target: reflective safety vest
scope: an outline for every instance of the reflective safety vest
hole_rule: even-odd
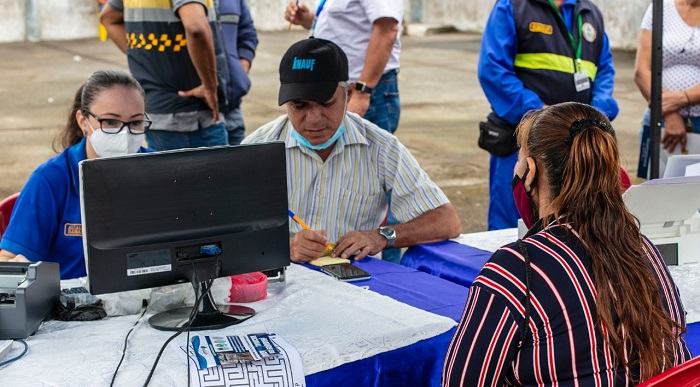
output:
[[[514,64],[516,75],[523,83],[525,87],[536,93],[545,104],[549,105],[569,101],[590,103],[592,98],[591,90],[597,73],[597,66],[603,44],[604,28],[602,16],[598,8],[588,0],[578,0],[575,6],[571,22],[573,27],[571,38],[562,17],[553,7],[548,0],[511,0],[517,37],[517,51]],[[585,71],[590,81],[590,88],[576,92],[574,74],[579,71]],[[580,61],[577,60],[577,48],[580,43]]]

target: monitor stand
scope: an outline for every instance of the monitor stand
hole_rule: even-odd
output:
[[[211,330],[218,329],[242,322],[255,315],[255,310],[248,307],[237,305],[225,305],[218,307],[214,304],[210,290],[204,281],[199,283],[201,291],[206,293],[202,300],[196,317],[192,322],[189,328],[191,331],[204,330]],[[186,325],[190,318],[192,311],[192,307],[182,307],[158,313],[149,318],[149,324],[155,329],[167,331],[176,331],[180,330]]]

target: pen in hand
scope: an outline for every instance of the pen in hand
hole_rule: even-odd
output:
[[[290,217],[291,218],[303,228],[306,230],[313,230],[296,215],[290,210],[288,210],[288,213]],[[327,243],[326,248],[333,252],[333,247],[329,244],[328,245]]]

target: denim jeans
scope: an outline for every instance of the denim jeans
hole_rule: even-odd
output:
[[[489,195],[490,193],[488,212],[488,230],[496,230],[517,227],[517,221],[520,216],[515,205],[511,186],[514,168],[517,161],[518,152],[515,152],[510,155],[502,157],[498,156],[490,155],[489,182]]]
[[[245,125],[242,113],[240,108],[236,108],[231,111],[224,114],[225,122],[226,129],[228,133],[228,145],[239,145],[244,138],[245,134]]]
[[[149,148],[159,151],[179,149],[226,145],[228,144],[227,133],[224,123],[220,123],[191,132],[178,132],[159,130],[149,130],[146,134],[146,138]]]
[[[364,118],[393,134],[397,129],[399,121],[401,109],[398,87],[397,70],[392,70],[382,76],[372,92],[370,99],[370,104]]]

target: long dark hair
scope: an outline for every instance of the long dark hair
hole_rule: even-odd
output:
[[[116,86],[122,86],[137,90],[145,100],[145,92],[137,80],[127,73],[122,71],[108,70],[99,70],[92,74],[84,84],[76,92],[72,105],[69,110],[66,124],[56,135],[53,142],[53,148],[57,153],[64,149],[80,142],[84,136],[83,132],[77,121],[76,114],[79,111],[88,112],[94,101],[101,92]]]
[[[646,380],[673,364],[676,340],[682,332],[680,327],[668,314],[662,303],[660,289],[642,249],[642,240],[637,219],[626,209],[620,190],[619,150],[614,131],[606,116],[589,105],[571,102],[554,105],[534,113],[519,125],[517,135],[523,152],[543,168],[549,185],[550,215],[543,219],[544,224],[564,218],[576,231],[591,262],[597,295],[596,302],[598,328],[611,347],[617,359],[626,367],[640,364],[640,375],[628,375],[636,381]]]

